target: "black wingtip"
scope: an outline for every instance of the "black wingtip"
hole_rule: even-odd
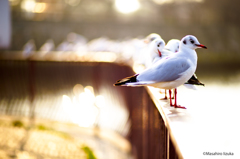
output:
[[[136,77],[140,74],[137,74],[135,75],[121,79],[115,82],[117,83],[113,84],[113,86],[121,86],[127,84],[125,83],[137,82],[137,81]]]
[[[121,83],[117,83],[113,84],[113,86],[121,86],[123,84]]]
[[[185,84],[199,85],[206,86],[198,80],[196,75],[193,75]]]

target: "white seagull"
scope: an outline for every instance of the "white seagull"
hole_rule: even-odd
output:
[[[145,64],[146,68],[150,67],[152,64],[166,56],[165,53],[163,56],[163,50],[165,46],[165,44],[164,40],[160,38],[156,38],[156,39],[152,41],[149,43],[149,47],[146,53],[148,55],[145,58]]]
[[[165,49],[166,49],[172,52],[178,52],[179,50],[179,48],[180,40],[176,39],[172,39],[168,41],[165,47]]]
[[[158,61],[150,67],[139,74],[136,74],[130,77],[125,78],[117,81],[113,86],[151,86],[162,89],[169,89],[170,97],[170,106],[173,106],[176,108],[182,108],[186,109],[186,108],[177,104],[177,92],[176,88],[184,83],[190,79],[196,70],[197,66],[197,54],[195,49],[200,48],[207,48],[207,47],[199,43],[196,37],[192,35],[188,35],[183,37],[180,43],[180,47],[178,52],[169,56],[162,60]],[[172,104],[171,95],[171,89],[175,89],[175,101],[174,105]]]
[[[162,39],[160,35],[156,33],[152,33],[150,34],[144,38],[144,43],[148,44],[154,40],[158,38]]]
[[[179,51],[180,40],[176,39],[173,39],[169,40],[165,47],[161,52],[162,52],[162,56],[157,57],[155,58],[156,60],[163,59],[163,58]],[[183,84],[183,85],[189,89],[197,90],[195,89],[198,89],[194,86],[196,85],[200,85],[204,86],[205,85],[198,80],[196,75],[194,73],[193,75],[188,81]],[[167,99],[167,94],[165,89],[165,97],[162,99]]]
[[[192,89],[196,90],[195,84],[196,85],[200,85],[204,86],[204,84],[199,81],[196,75],[197,74],[193,74],[193,75],[185,84],[184,82],[184,86],[190,89]],[[176,39],[173,39],[169,40],[165,47],[165,49],[166,49],[172,52],[178,52],[179,50],[180,40]]]

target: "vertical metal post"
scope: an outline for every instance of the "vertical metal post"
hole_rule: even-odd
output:
[[[179,158],[177,154],[174,146],[172,141],[170,137],[169,138],[169,159],[178,159]]]
[[[149,153],[149,145],[150,147],[149,138],[149,127],[150,129],[149,120],[149,115],[150,113],[148,108],[150,107],[149,104],[148,98],[149,98],[147,93],[144,89],[143,93],[142,102],[142,133],[143,131],[142,140],[142,147],[143,149],[142,154],[142,158],[144,159],[148,159],[150,154]]]
[[[29,115],[31,124],[35,118],[35,105],[34,101],[35,93],[35,61],[29,61],[29,66],[28,64],[29,68],[29,94],[30,106],[30,110]]]
[[[166,159],[167,157],[167,130],[163,120],[158,110],[153,102],[145,89],[144,90],[143,92],[142,105],[142,153],[141,151],[142,157],[140,158],[147,159]]]

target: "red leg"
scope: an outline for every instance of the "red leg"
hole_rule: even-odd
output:
[[[177,106],[177,89],[175,87],[174,92],[175,100],[174,98],[175,101],[175,106]]]
[[[177,104],[177,89],[175,88],[174,92],[175,98],[175,102],[174,106],[175,108],[179,108],[186,109],[185,107],[178,105]]]
[[[165,88],[165,95],[164,99],[167,99],[167,90]]]
[[[170,106],[174,106],[172,103],[172,96],[171,98],[172,92],[170,88],[169,90],[169,94]]]
[[[172,99],[176,98],[174,97],[175,95],[172,95]],[[175,92],[173,93],[175,94]]]
[[[165,97],[160,99],[161,100],[166,100],[167,98],[167,90],[165,88]]]

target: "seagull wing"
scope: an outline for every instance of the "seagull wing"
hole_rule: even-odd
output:
[[[191,63],[186,58],[182,57],[176,57],[174,58],[171,57],[164,59],[157,62],[149,68],[144,71],[137,76],[137,81],[141,83],[150,83],[167,82],[176,80],[186,71],[191,67]]]

